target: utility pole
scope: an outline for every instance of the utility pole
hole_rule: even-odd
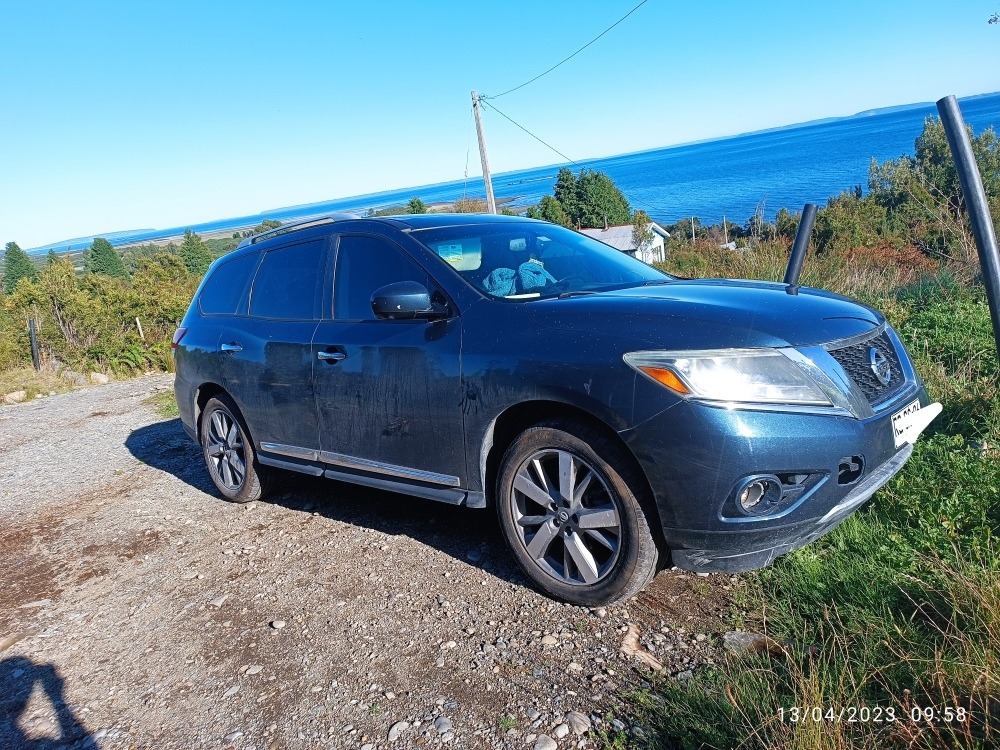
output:
[[[497,214],[496,202],[493,191],[492,183],[485,138],[482,127],[480,109],[480,102],[476,91],[471,91],[475,120],[485,188],[488,211],[493,214]]]

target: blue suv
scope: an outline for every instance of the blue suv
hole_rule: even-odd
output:
[[[566,601],[591,606],[631,597],[669,560],[687,570],[739,572],[762,566],[831,530],[901,469],[916,438],[941,408],[929,402],[903,345],[878,311],[831,293],[773,283],[674,278],[587,236],[544,222],[502,216],[430,214],[369,219],[327,217],[257,235],[211,266],[174,338],[177,400],[185,429],[199,444],[218,492],[236,503],[264,498],[276,470],[300,472],[473,508],[494,507],[514,559],[543,592]]]

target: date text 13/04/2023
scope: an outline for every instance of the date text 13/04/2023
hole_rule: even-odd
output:
[[[796,706],[778,709],[779,721],[791,723],[890,723],[908,721],[919,723],[965,723],[969,718],[969,710],[961,706],[944,706],[940,707],[912,705],[906,708],[890,706],[833,706]]]

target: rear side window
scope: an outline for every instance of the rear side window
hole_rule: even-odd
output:
[[[341,320],[364,320],[375,319],[371,304],[372,293],[381,287],[395,282],[412,280],[420,283],[432,291],[429,276],[417,264],[388,242],[369,236],[342,236],[338,248],[334,292],[334,318]]]
[[[320,315],[323,287],[321,282],[324,275],[326,240],[319,240],[284,247],[269,251],[265,254],[254,280],[250,305],[250,314],[257,317],[284,319],[318,319]]]
[[[259,258],[257,252],[242,255],[218,265],[206,281],[199,297],[200,312],[209,315],[231,315],[245,312],[245,295]],[[237,309],[242,300],[243,308]]]

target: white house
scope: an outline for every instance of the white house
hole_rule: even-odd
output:
[[[647,227],[653,232],[653,239],[643,248],[637,249],[633,241],[633,225],[612,226],[601,229],[580,229],[581,232],[612,246],[623,252],[627,253],[648,264],[665,261],[665,253],[664,240],[670,236],[668,232],[654,222],[650,222]]]

